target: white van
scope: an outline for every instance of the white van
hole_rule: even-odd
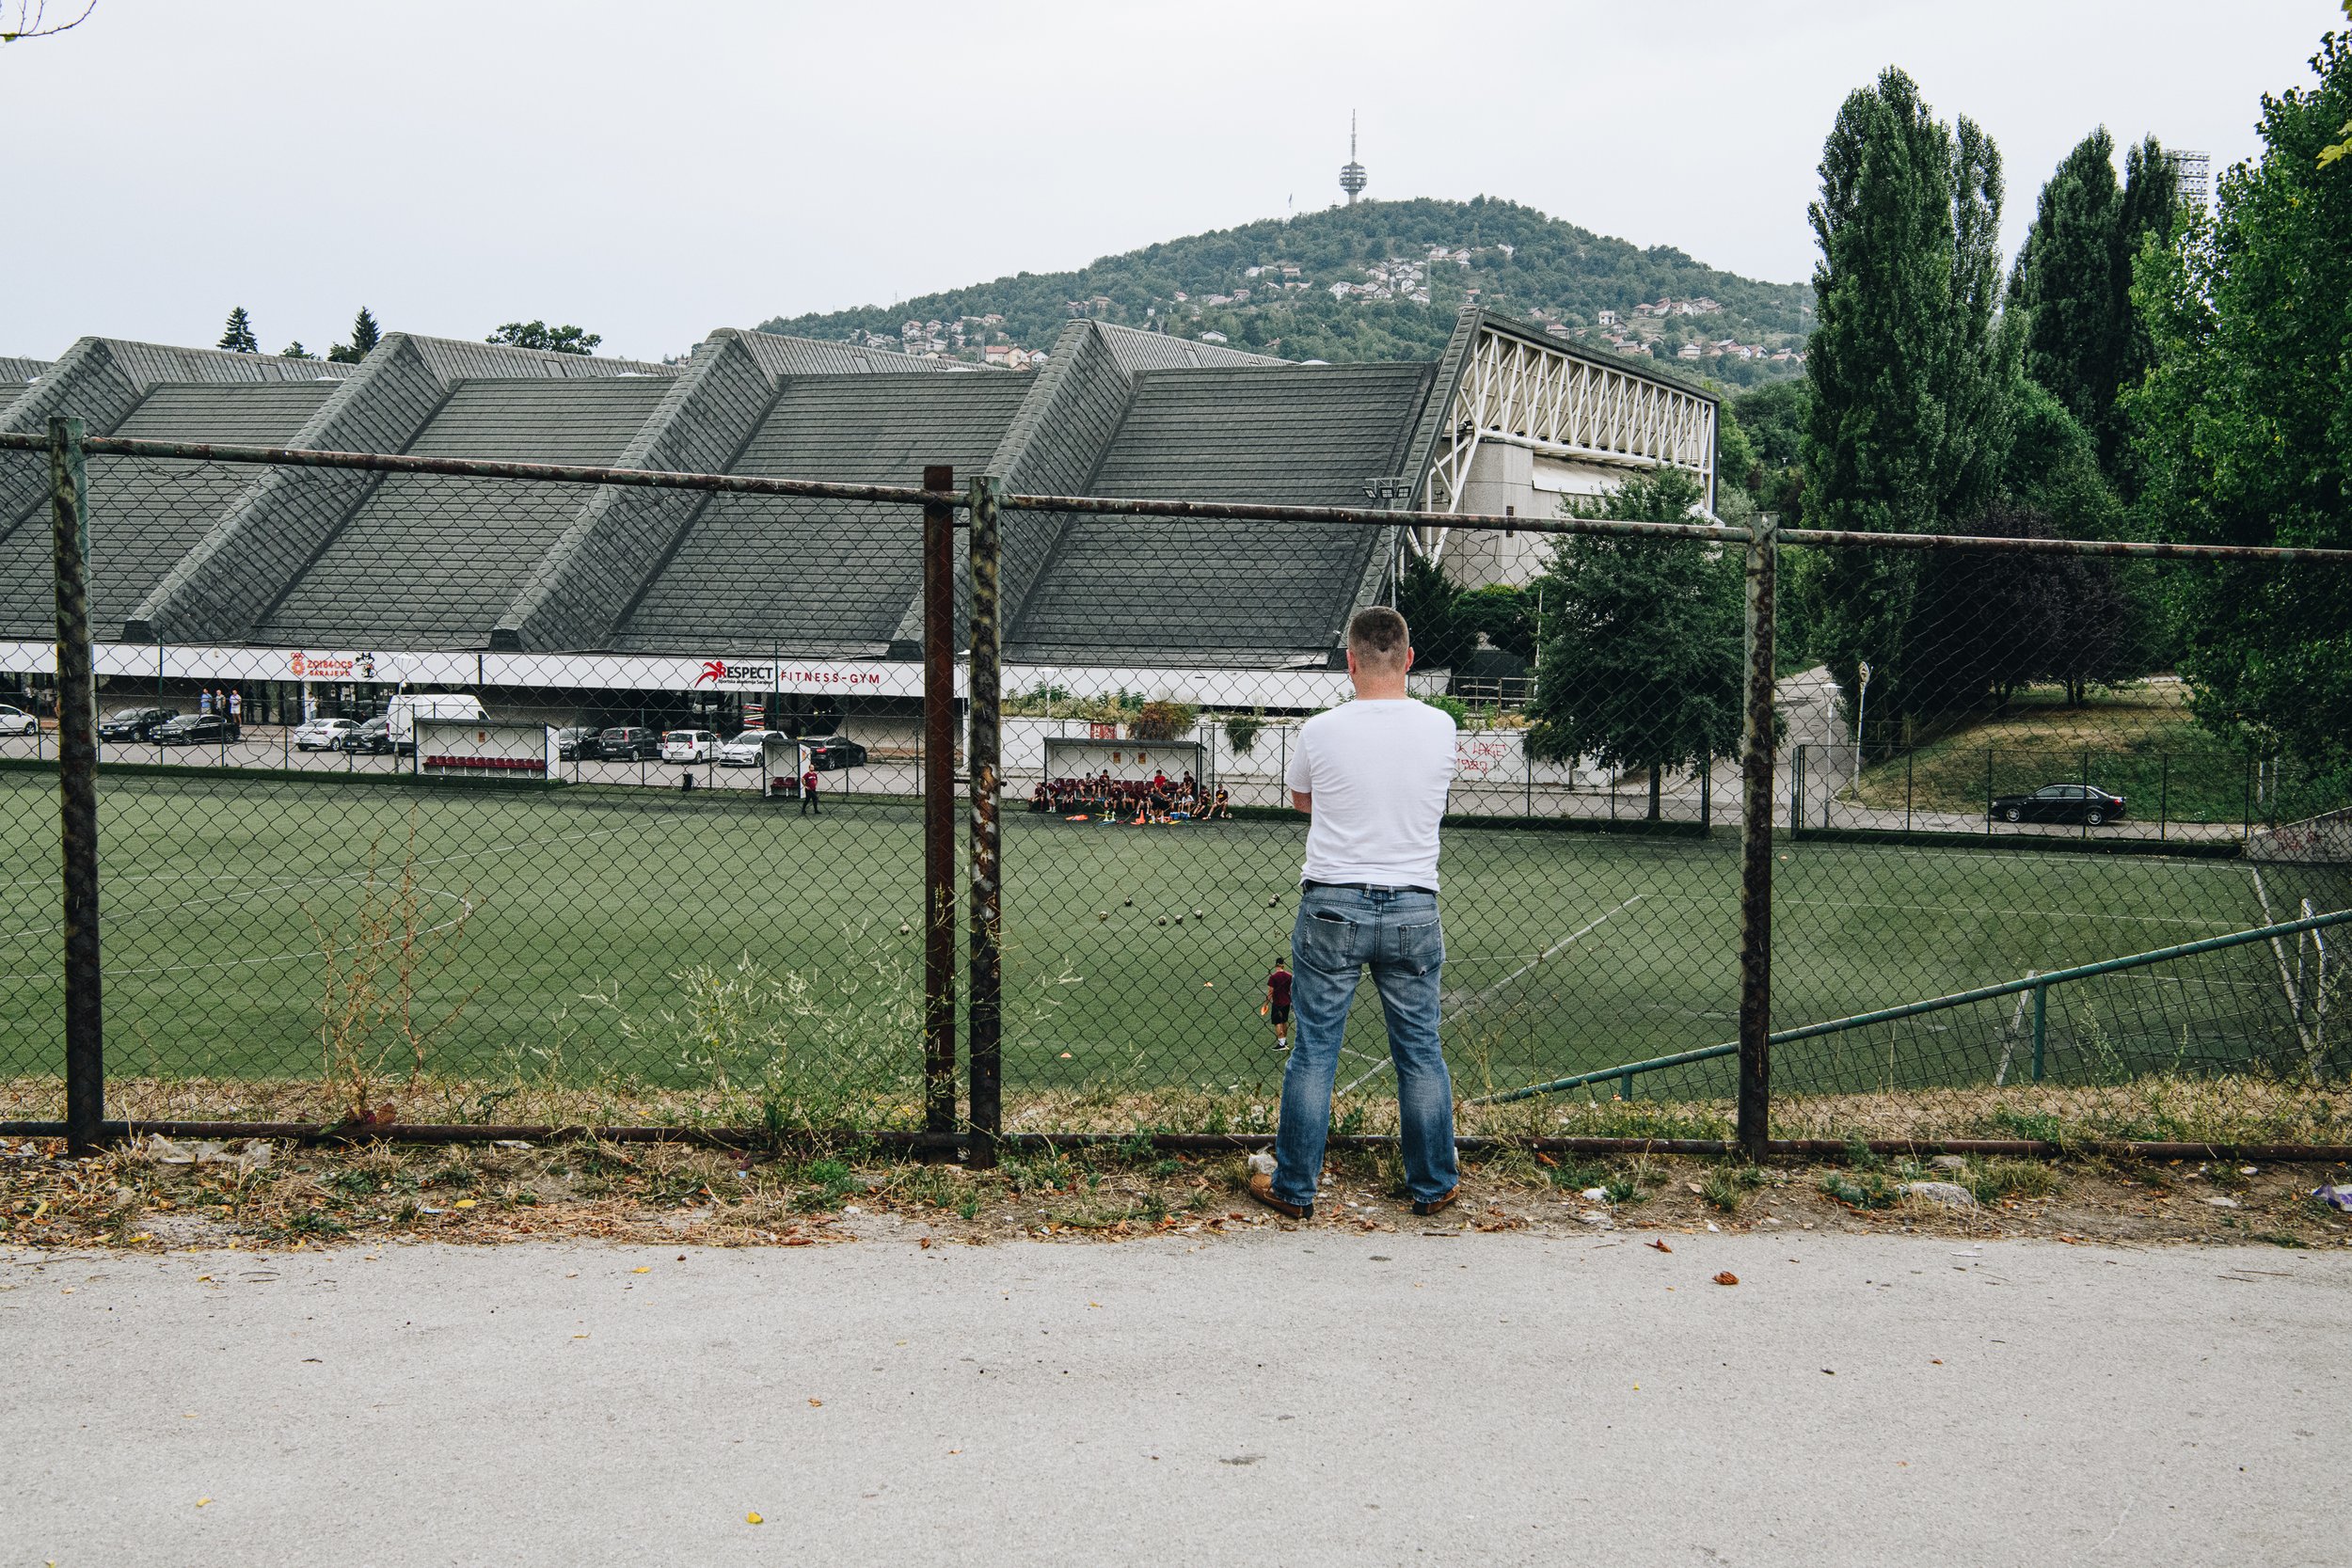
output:
[[[394,696],[386,705],[388,731],[395,754],[411,754],[415,749],[415,723],[420,718],[427,721],[483,721],[487,716],[476,696],[460,693],[418,693]]]

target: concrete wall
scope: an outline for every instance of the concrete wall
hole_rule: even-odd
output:
[[[1520,516],[1543,519],[1557,517],[1564,498],[1606,495],[1625,480],[1628,470],[1594,464],[1570,462],[1509,444],[1487,440],[1475,452],[1463,486],[1461,512],[1479,515],[1502,515],[1508,510]],[[1499,584],[1517,586],[1530,582],[1545,569],[1555,535],[1529,534],[1506,535],[1485,531],[1450,532],[1441,563],[1449,578],[1466,589]]]

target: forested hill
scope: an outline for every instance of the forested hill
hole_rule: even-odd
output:
[[[1066,273],[1023,274],[887,306],[772,319],[766,329],[969,359],[1047,349],[1065,323],[1080,315],[1214,341],[1297,360],[1353,361],[1436,357],[1465,301],[1550,325],[1565,338],[1627,353],[1655,355],[1734,387],[1793,375],[1812,315],[1809,285],[1764,283],[1708,267],[1671,246],[1636,247],[1501,198],[1468,200],[1369,201],[1155,244]]]

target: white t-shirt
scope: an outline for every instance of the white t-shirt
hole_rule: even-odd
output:
[[[1437,890],[1440,825],[1455,764],[1455,724],[1450,714],[1415,699],[1355,700],[1311,718],[1302,727],[1288,764],[1287,786],[1313,798],[1303,874],[1306,880]]]

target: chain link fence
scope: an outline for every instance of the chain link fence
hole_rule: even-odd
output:
[[[1286,782],[1300,723],[1348,695],[1338,636],[1353,608],[1394,601],[1416,626],[1415,692],[1457,719],[1457,777],[1443,839],[1444,1033],[1469,1135],[1673,1141],[2087,1139],[2267,1144],[2343,1142],[2352,1050],[2335,1024],[2352,888],[2347,784],[2233,724],[2173,627],[2198,574],[2265,574],[2281,594],[2338,593],[2345,563],[2314,552],[2212,552],[2057,541],[1923,542],[1598,517],[1538,519],[1028,495],[905,465],[874,484],[89,439],[82,473],[64,434],[0,452],[58,472],[0,545],[15,554],[1,763],[0,1118],[24,1131],[98,1115],[63,1069],[103,1045],[104,1117],[119,1122],[856,1131],[944,1148],[1002,1135],[1271,1134],[1284,1059],[1268,983],[1295,915],[1303,832]],[[1349,1022],[1335,1119],[1342,1136],[1394,1132],[1393,1080],[1370,988]],[[58,902],[59,779],[95,813],[96,924]],[[58,661],[56,539],[87,533],[86,629]],[[628,572],[565,535],[601,508],[596,535],[666,539]],[[1472,542],[1513,572],[1447,574]],[[75,762],[73,715],[96,711],[95,756]],[[60,962],[72,927],[103,959]]]

